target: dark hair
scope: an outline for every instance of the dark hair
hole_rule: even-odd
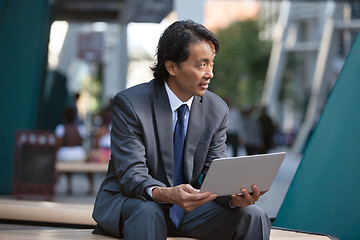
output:
[[[184,20],[175,22],[168,27],[163,33],[160,38],[158,43],[156,55],[158,60],[152,68],[154,77],[157,79],[165,81],[169,75],[165,67],[165,62],[169,60],[176,63],[180,63],[186,61],[189,56],[189,47],[190,43],[205,41],[211,41],[215,48],[215,52],[218,52],[219,48],[219,43],[217,37],[210,31],[200,24],[196,23],[191,20]]]
[[[63,114],[64,118],[64,123],[67,124],[71,124],[75,122],[75,118],[76,114],[75,109],[73,107],[69,106],[70,107],[66,107]]]

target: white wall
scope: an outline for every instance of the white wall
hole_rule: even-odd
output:
[[[181,20],[190,19],[196,22],[201,24],[203,23],[204,15],[204,0],[175,0],[174,3],[174,10],[177,14],[178,18],[178,20]]]

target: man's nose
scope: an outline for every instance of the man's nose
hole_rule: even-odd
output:
[[[205,77],[209,79],[212,79],[214,76],[213,71],[213,67],[211,66],[207,67],[206,70]]]

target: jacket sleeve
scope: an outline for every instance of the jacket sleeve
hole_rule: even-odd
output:
[[[145,198],[149,198],[144,188],[151,186],[165,186],[164,184],[149,175],[149,170],[146,164],[145,148],[143,140],[143,130],[136,113],[130,101],[121,92],[114,97],[112,108],[112,117],[111,140],[111,153],[115,171],[117,177],[120,185],[120,191],[130,197]]]
[[[219,126],[213,136],[208,152],[205,166],[202,172],[203,176],[202,177],[202,182],[206,176],[208,170],[213,160],[219,158],[223,158],[227,156],[226,151],[226,143],[225,145],[226,137],[226,133],[228,126],[228,108],[229,107],[225,106],[226,112]],[[229,203],[230,199],[230,196],[221,196],[214,200],[219,203],[225,207],[230,207]]]

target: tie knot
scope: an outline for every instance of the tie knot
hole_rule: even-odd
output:
[[[187,106],[188,105],[184,104],[182,105],[177,109],[178,113],[178,119],[184,119],[184,118],[186,111]]]

